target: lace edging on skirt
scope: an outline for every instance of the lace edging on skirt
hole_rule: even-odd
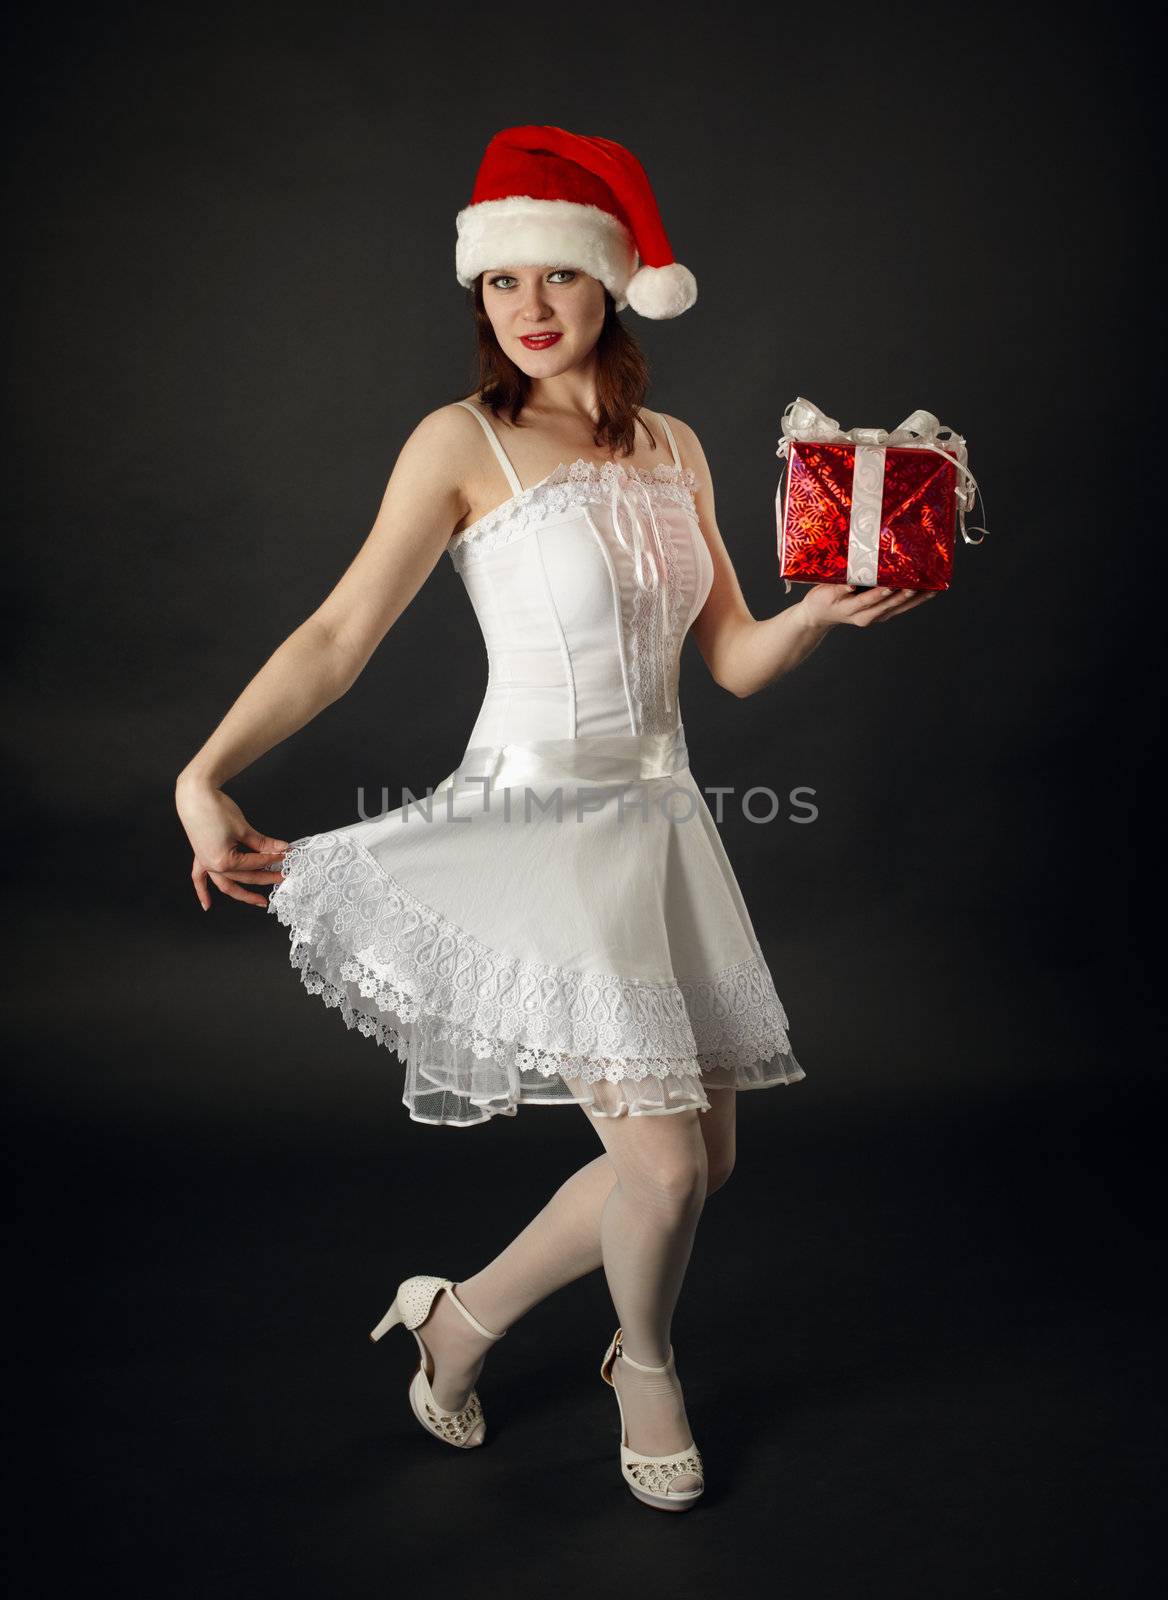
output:
[[[290,932],[289,957],[307,991],[339,1011],[345,1023],[394,1052],[406,1068],[402,1099],[416,1122],[467,1126],[514,1113],[523,1104],[584,1104],[598,1117],[710,1109],[707,1088],[749,1089],[799,1081],[806,1075],[789,1047],[786,1017],[761,952],[706,979],[665,984],[565,970],[511,958],[490,949],[395,882],[355,837],[342,832],[314,835],[291,845],[283,857],[284,878],[269,897],[268,908]]]

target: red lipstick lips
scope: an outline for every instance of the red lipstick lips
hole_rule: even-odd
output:
[[[546,334],[521,336],[521,341],[528,349],[537,350],[548,348],[559,340],[563,336],[559,331]]]

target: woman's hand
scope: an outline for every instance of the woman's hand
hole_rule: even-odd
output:
[[[205,911],[211,907],[208,879],[229,897],[266,908],[269,901],[262,896],[241,886],[247,884],[270,884],[280,882],[284,876],[272,864],[288,846],[288,841],[266,836],[251,827],[234,801],[226,793],[205,781],[180,778],[175,791],[176,808],[194,852],[192,876],[195,893]]]
[[[924,601],[934,598],[940,591],[930,590],[894,589],[883,587],[859,590],[855,585],[814,584],[798,605],[809,610],[810,615],[804,619],[818,628],[847,624],[861,627],[902,615]]]

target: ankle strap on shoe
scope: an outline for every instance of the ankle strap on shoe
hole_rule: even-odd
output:
[[[670,1346],[666,1361],[662,1366],[654,1366],[641,1363],[628,1355],[621,1339],[616,1346],[616,1355],[633,1367],[641,1371],[652,1373],[663,1373],[669,1370],[673,1363],[674,1354],[672,1345]]]
[[[447,1283],[446,1287],[451,1300],[465,1318],[481,1336],[493,1341],[500,1339],[505,1336],[507,1329],[500,1333],[495,1333],[485,1328],[461,1301],[456,1296],[454,1283]]]

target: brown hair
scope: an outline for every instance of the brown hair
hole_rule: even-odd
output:
[[[631,455],[636,449],[636,424],[648,389],[649,375],[644,353],[619,318],[611,293],[605,288],[605,318],[596,344],[599,420],[593,436],[596,447],[609,450],[615,455]],[[483,274],[478,274],[470,291],[476,338],[477,383],[473,392],[496,416],[505,411],[512,426],[519,426],[518,417],[530,395],[531,379],[501,350],[484,305],[482,286]],[[644,421],[640,421],[655,449],[658,443]]]

